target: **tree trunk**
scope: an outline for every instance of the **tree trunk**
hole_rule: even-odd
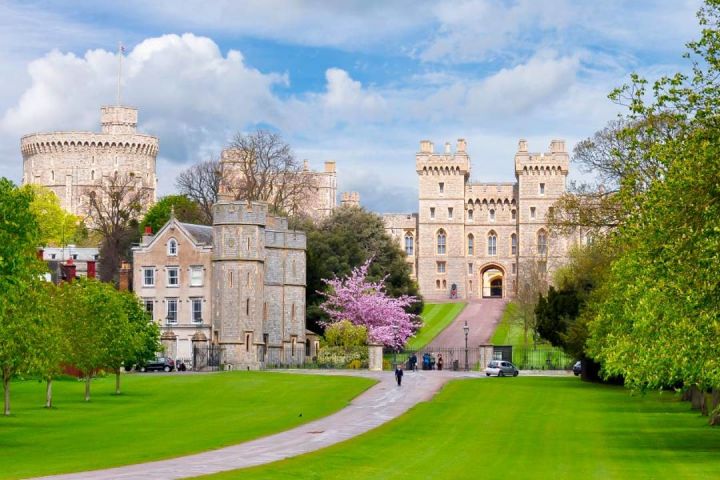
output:
[[[7,372],[3,371],[3,379],[4,401],[4,415],[9,417],[10,413],[10,376]]]
[[[90,389],[91,379],[92,377],[90,373],[88,373],[85,380],[85,402],[90,401]]]
[[[52,408],[52,377],[48,377],[46,380],[47,384],[46,389],[46,401],[45,408]]]
[[[716,388],[712,388],[711,405],[709,419],[709,424],[712,426],[716,426],[720,424],[720,389]]]
[[[681,398],[682,401],[691,401],[692,397],[692,388],[686,388],[683,392]]]
[[[121,370],[118,366],[115,371],[116,375],[116,387],[115,394],[118,395],[121,393],[120,386],[120,380]]]
[[[704,393],[698,386],[694,384],[691,388],[691,408],[694,410],[698,410],[702,411],[703,406],[704,402]]]

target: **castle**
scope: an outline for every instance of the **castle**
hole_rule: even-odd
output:
[[[156,200],[156,159],[158,152],[158,137],[137,133],[138,110],[134,108],[123,106],[103,106],[101,110],[101,132],[66,132],[36,133],[23,136],[21,140],[21,150],[23,158],[23,184],[31,183],[45,186],[57,195],[64,210],[84,218],[89,214],[87,193],[104,179],[115,174],[124,175],[132,174],[141,188],[146,189],[151,205]]]
[[[548,275],[566,259],[570,238],[549,235],[546,218],[554,202],[565,192],[569,165],[569,157],[563,140],[553,140],[546,153],[530,153],[525,140],[520,140],[515,158],[515,182],[501,183],[474,183],[470,181],[471,166],[465,139],[458,139],[455,152],[451,152],[451,145],[447,142],[443,152],[434,152],[433,144],[426,140],[420,141],[420,149],[416,156],[416,168],[419,184],[419,210],[415,214],[384,214],[385,229],[403,248],[423,296],[431,301],[452,298],[467,299],[489,297],[509,298],[516,294],[521,281],[530,282],[533,274]]]
[[[267,203],[235,201],[223,199],[213,206],[213,227],[182,223],[173,217],[154,235],[145,235],[141,244],[133,249],[133,288],[154,320],[161,326],[162,340],[169,357],[192,361],[194,346],[205,347],[208,342],[220,348],[220,363],[237,368],[257,369],[269,364],[300,364],[317,349],[316,341],[305,330],[306,240],[304,232],[288,230],[287,218],[269,215]]]

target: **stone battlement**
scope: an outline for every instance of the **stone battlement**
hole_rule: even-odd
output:
[[[222,224],[266,225],[268,216],[268,204],[263,202],[227,201],[221,201],[213,205],[213,216],[215,225]]]

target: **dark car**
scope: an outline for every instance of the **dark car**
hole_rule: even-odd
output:
[[[577,376],[581,374],[582,372],[582,366],[581,361],[577,361],[573,366],[572,370],[575,376]]]
[[[150,371],[162,371],[169,372],[175,369],[175,363],[173,359],[164,357],[160,357],[150,361],[146,363],[139,368],[141,372]]]

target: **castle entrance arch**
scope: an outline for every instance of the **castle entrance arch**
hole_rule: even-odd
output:
[[[492,264],[485,267],[481,270],[481,277],[482,281],[481,292],[483,298],[504,298],[504,271],[500,266]]]

